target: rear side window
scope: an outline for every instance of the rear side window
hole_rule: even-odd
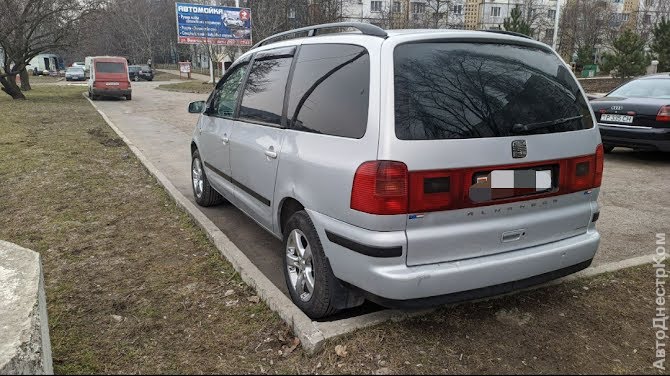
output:
[[[279,125],[281,124],[283,106],[285,90],[292,59],[291,57],[282,57],[278,58],[267,58],[259,60],[255,60],[246,83],[239,113],[240,118],[272,124]]]
[[[326,44],[322,45],[303,45],[300,50],[292,81],[287,115],[290,127],[297,130],[353,138],[360,138],[365,134],[367,125],[369,89],[369,73],[370,69],[369,56],[366,49],[360,46],[337,44]]]
[[[499,137],[572,131],[594,127],[589,107],[580,92],[579,87],[562,61],[552,53],[537,48],[513,45],[460,43],[416,43],[397,46],[394,52],[395,98],[395,129],[397,138],[405,140],[458,139]]]
[[[123,63],[107,62],[97,62],[95,63],[96,71],[99,73],[125,73],[125,67]]]

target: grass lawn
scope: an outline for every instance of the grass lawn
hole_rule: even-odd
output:
[[[184,82],[165,84],[159,85],[158,89],[162,90],[179,92],[196,93],[209,94],[213,89],[213,85],[197,80],[190,80]]]
[[[44,75],[34,76],[30,73],[29,80],[29,81],[31,85],[35,84],[56,83],[54,82],[64,81],[65,77],[43,76]]]
[[[179,75],[177,75],[170,73],[157,70],[154,70],[154,81],[165,81],[176,80],[180,79]]]
[[[41,86],[27,93],[29,100],[12,102],[5,94],[0,100],[0,238],[40,252],[43,258],[54,365],[57,373],[547,373],[652,373],[654,334],[650,326],[655,306],[654,276],[651,266],[639,267],[597,277],[495,299],[442,308],[433,313],[402,322],[392,322],[366,329],[327,344],[323,351],[310,357],[299,348],[288,352],[293,340],[285,324],[262,303],[255,303],[253,291],[244,284],[196,226],[181,212],[82,96],[78,87]],[[347,356],[336,355],[335,345],[346,346]]]

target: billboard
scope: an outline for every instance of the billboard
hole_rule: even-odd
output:
[[[247,46],[252,45],[251,22],[251,12],[249,8],[243,8],[203,5],[199,4],[176,3],[176,14],[178,38],[178,43],[185,44],[200,44],[205,43],[218,45]]]

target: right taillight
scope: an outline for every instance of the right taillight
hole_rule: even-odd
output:
[[[657,114],[656,119],[657,122],[670,122],[670,105],[668,105],[661,107],[661,108]]]
[[[385,215],[403,214],[407,213],[408,205],[408,172],[407,167],[403,162],[387,161],[368,161],[359,166],[355,174],[352,188],[351,205],[352,209],[372,214]]]
[[[604,166],[604,149],[603,144],[599,144],[596,149],[595,158],[595,176],[594,180],[593,187],[596,188],[601,186],[603,174]]]

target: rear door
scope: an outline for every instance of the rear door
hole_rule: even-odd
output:
[[[262,51],[256,54],[252,62],[241,100],[238,118],[234,125],[234,134],[231,140],[231,162],[233,181],[237,188],[238,201],[245,211],[260,224],[271,230],[273,223],[272,208],[277,168],[280,157],[285,120],[283,113],[285,92],[295,49],[295,46]]]
[[[595,154],[599,139],[592,114],[579,86],[565,64],[547,48],[515,41],[511,44],[487,43],[480,40],[474,41],[401,43],[383,52],[393,61],[391,86],[381,90],[394,94],[386,100],[385,123],[395,125],[384,129],[379,158],[405,162],[409,170],[410,194],[406,233],[408,241],[407,265],[417,265],[453,261],[496,254],[552,242],[585,233],[589,225],[597,192],[593,192],[596,162]]]

